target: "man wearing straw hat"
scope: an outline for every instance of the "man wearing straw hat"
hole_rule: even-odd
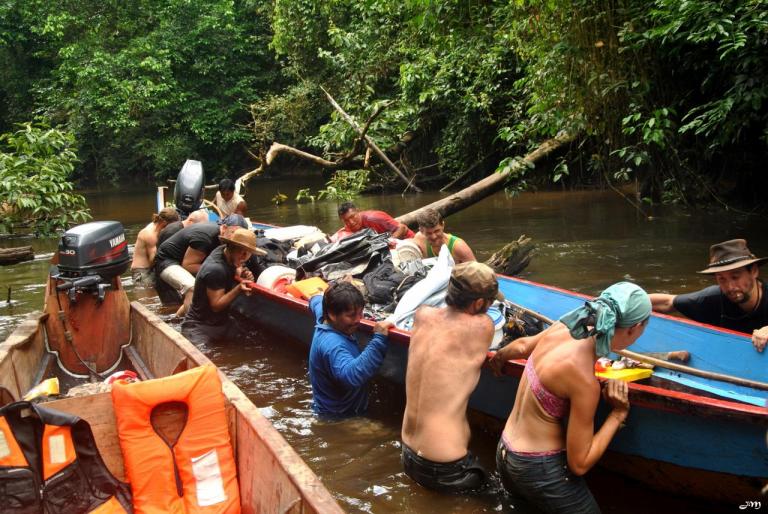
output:
[[[668,313],[676,311],[693,320],[752,335],[752,342],[758,352],[762,352],[768,340],[768,288],[764,282],[759,279],[759,268],[768,258],[758,258],[750,252],[745,239],[734,239],[710,246],[709,266],[698,273],[713,274],[717,284],[696,292],[678,295],[664,294],[651,294],[650,297],[654,311]]]
[[[237,228],[230,237],[223,235],[218,237],[224,244],[213,250],[203,263],[196,277],[191,306],[182,324],[182,334],[196,344],[206,345],[214,340],[230,339],[236,336],[236,323],[232,323],[229,318],[229,307],[240,294],[250,295],[250,286],[247,282],[253,280],[253,275],[245,266],[246,261],[254,254],[265,255],[265,251],[257,247],[255,233],[247,229]]]

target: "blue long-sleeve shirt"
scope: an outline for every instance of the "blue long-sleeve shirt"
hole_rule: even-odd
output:
[[[368,399],[368,381],[372,378],[383,361],[387,348],[387,337],[376,333],[369,341],[364,350],[360,351],[356,338],[339,332],[329,325],[322,322],[322,294],[310,298],[309,307],[315,317],[316,323],[309,358],[309,372],[313,393],[313,409],[318,414],[337,417],[360,415],[367,409]]]

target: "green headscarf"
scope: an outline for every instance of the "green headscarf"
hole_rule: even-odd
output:
[[[596,352],[599,357],[606,357],[611,351],[610,345],[616,327],[630,327],[648,318],[651,312],[651,303],[648,295],[643,289],[636,285],[628,282],[619,282],[604,290],[599,297],[594,300],[585,302],[584,306],[569,312],[562,316],[559,321],[566,325],[569,329],[571,336],[577,339],[583,339],[590,336],[596,335]]]

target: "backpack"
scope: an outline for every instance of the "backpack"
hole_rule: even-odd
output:
[[[367,295],[367,302],[375,304],[388,304],[393,301],[395,289],[406,279],[405,275],[395,267],[391,260],[386,260],[372,271],[364,275],[362,279],[366,287]]]

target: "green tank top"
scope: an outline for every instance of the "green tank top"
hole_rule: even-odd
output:
[[[453,255],[453,249],[456,242],[461,239],[456,236],[451,234],[448,241],[447,245],[450,253]],[[435,257],[430,242],[426,241],[427,254],[427,258]]]

